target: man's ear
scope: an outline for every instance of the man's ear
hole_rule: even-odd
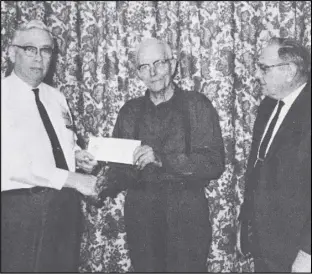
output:
[[[174,58],[173,57],[170,61],[171,68],[170,66],[171,70],[171,76],[173,76],[175,72],[177,64],[177,60]]]
[[[14,46],[10,45],[8,51],[10,60],[14,65],[15,61],[16,49]]]
[[[298,70],[297,66],[293,63],[289,63],[289,67],[287,75],[287,77],[286,81],[291,82],[292,82],[295,77],[296,77]]]

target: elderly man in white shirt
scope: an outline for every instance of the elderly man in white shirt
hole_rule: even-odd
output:
[[[79,259],[81,220],[80,196],[97,196],[96,177],[89,174],[75,173],[76,166],[87,173],[91,173],[97,162],[88,152],[79,148],[76,144],[76,136],[72,129],[72,120],[66,100],[62,93],[54,88],[42,82],[48,71],[53,52],[53,38],[47,27],[40,21],[34,20],[23,25],[16,31],[9,49],[9,56],[14,66],[12,74],[1,81],[2,102],[1,106],[2,112],[2,140],[1,213],[1,271],[8,272],[77,272]]]

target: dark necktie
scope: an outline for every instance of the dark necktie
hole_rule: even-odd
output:
[[[275,126],[284,103],[283,101],[279,100],[277,104],[278,104],[278,107],[275,115],[271,121],[271,122],[265,136],[264,137],[259,149],[258,159],[262,160],[265,158],[265,154],[270,140]]]
[[[39,98],[39,90],[37,87],[36,89],[32,89],[35,95],[35,99],[41,118],[51,143],[54,157],[57,169],[58,168],[68,170],[68,168],[65,157],[57,136],[50,119],[46,110]]]

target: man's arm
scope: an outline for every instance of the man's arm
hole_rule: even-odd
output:
[[[23,166],[18,167],[16,164],[11,166],[11,173],[7,167],[5,172],[3,172],[2,175],[1,191],[11,190],[17,188],[13,186],[20,183],[21,189],[23,184],[27,184],[31,186],[37,186],[53,188],[59,190],[63,187],[67,187],[75,189],[82,194],[88,196],[93,196],[97,195],[96,188],[96,177],[91,175],[86,175],[67,171],[62,169],[56,168],[45,168],[39,172],[33,172],[32,167],[23,162]],[[15,173],[12,168],[12,167],[14,167]]]
[[[24,142],[20,141],[22,137],[11,131],[14,126],[10,117],[10,110],[5,107],[3,109],[5,119],[2,119],[2,123],[1,127],[2,131],[2,136],[1,149],[2,147],[1,160],[2,171],[1,178],[1,191],[3,191],[20,188],[24,188],[26,183],[29,187],[36,186],[48,187],[60,190],[64,186],[72,187],[76,186],[78,191],[87,195],[90,191],[93,192],[93,181],[95,181],[95,177],[89,176],[88,178],[81,174],[78,174],[73,176],[71,172],[48,165],[44,164],[44,161],[35,163],[33,163],[31,155],[29,155],[28,151],[24,146]],[[77,181],[76,185],[70,180],[74,177]],[[88,190],[82,187],[88,183]]]
[[[45,165],[43,161],[35,165],[32,160],[32,158],[24,146],[24,142],[19,141],[24,137],[18,135],[13,131],[14,125],[10,119],[10,112],[4,108],[5,119],[2,119],[2,140],[1,145],[2,151],[1,155],[2,175],[1,191],[18,188],[22,188],[24,183],[33,186],[40,186],[49,187],[57,189],[61,189],[68,175],[68,171]]]
[[[301,184],[306,186],[306,192],[310,193],[309,198],[310,196],[310,203],[309,208],[306,213],[306,220],[304,225],[302,229],[299,234],[300,240],[299,251],[295,260],[292,265],[292,272],[311,272],[311,130],[306,136],[304,141],[302,141],[302,145],[300,149],[300,154],[302,158],[301,160],[302,164],[300,172],[300,178]],[[309,125],[307,128],[311,128]]]
[[[208,99],[201,94],[196,98],[196,102],[189,106],[191,133],[191,143],[192,147],[189,156],[185,153],[164,153],[160,151],[155,151],[152,147],[145,145],[138,147],[134,153],[134,162],[141,171],[141,180],[152,182],[156,182],[168,180],[172,181],[176,180],[179,181],[184,180],[192,182],[202,182],[206,179],[209,180],[218,178],[224,170],[224,147],[217,113]]]
[[[96,177],[89,175],[80,174],[61,169],[51,166],[47,166],[43,165],[35,167],[30,159],[26,154],[26,150],[21,148],[19,155],[14,154],[15,149],[11,150],[6,136],[3,138],[7,140],[2,144],[1,166],[2,164],[1,185],[1,191],[11,190],[18,188],[24,188],[26,183],[29,187],[36,186],[47,187],[60,190],[63,186],[73,188],[75,189],[84,195],[96,195]]]
[[[224,146],[219,121],[218,115],[211,103],[203,94],[200,101],[199,99],[195,104],[190,106],[191,136],[192,143],[190,156],[183,153],[176,153],[160,155],[162,167],[167,173],[185,177],[210,180],[219,178],[223,172],[225,167],[225,157]]]

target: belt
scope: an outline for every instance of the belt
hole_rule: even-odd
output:
[[[51,188],[43,187],[33,187],[31,188],[15,189],[4,191],[0,194],[9,195],[25,195],[38,194],[43,192]]]

